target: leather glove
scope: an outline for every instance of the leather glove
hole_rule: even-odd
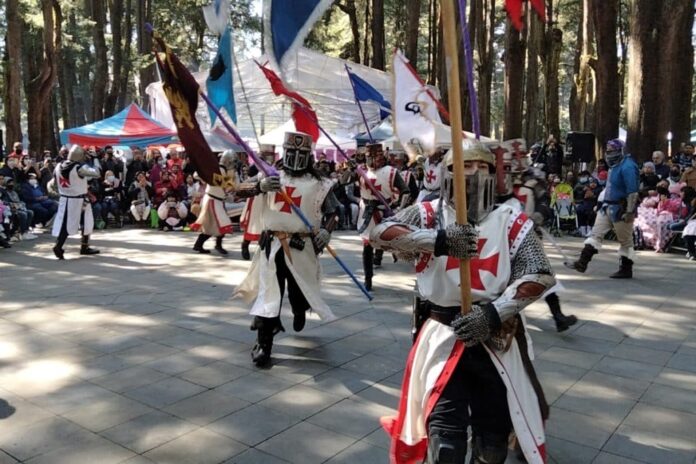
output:
[[[259,188],[262,193],[272,192],[279,191],[281,188],[280,178],[277,176],[268,176],[270,177],[265,177],[259,181]]]
[[[635,213],[627,213],[629,212],[622,214],[621,219],[622,221],[627,223],[631,223],[634,221],[635,217]]]
[[[323,250],[328,244],[331,238],[331,235],[329,231],[323,228],[321,228],[312,238],[313,245],[316,252],[319,253],[323,251]]]
[[[465,315],[458,315],[451,323],[455,336],[468,346],[473,346],[487,340],[493,334],[500,330],[501,325],[501,321],[496,309],[492,304],[487,304],[482,306],[476,305],[472,305],[471,311]]]
[[[438,231],[434,251],[435,256],[439,256],[446,255],[461,259],[476,257],[478,253],[478,232],[475,227],[470,224],[463,225],[454,223],[450,225],[444,230]]]

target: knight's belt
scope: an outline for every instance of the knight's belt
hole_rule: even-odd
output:
[[[273,231],[269,230],[265,232],[270,236],[278,238],[280,240],[285,240],[289,239],[294,236],[302,238],[312,237],[312,234],[308,232],[297,232],[277,231]]]
[[[625,200],[608,201],[604,200],[606,201],[602,202],[608,205],[618,205],[622,204]]]
[[[426,188],[424,189],[430,192],[435,192],[440,190],[440,187],[439,187],[432,189],[427,187],[423,187]]]
[[[87,194],[77,195],[73,195],[75,196],[70,195],[60,194],[61,197],[68,198],[83,198],[83,199],[87,197]]]
[[[225,200],[226,199],[222,198],[216,196],[209,193],[207,193],[208,196],[219,201],[224,202]]]
[[[454,306],[446,307],[437,305],[427,300],[423,302],[423,303],[430,312],[430,318],[445,325],[450,325],[453,319],[457,317],[461,312],[461,306]]]

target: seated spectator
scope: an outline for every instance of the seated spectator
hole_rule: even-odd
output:
[[[106,223],[103,219],[103,191],[101,182],[97,177],[88,181],[87,199],[90,202],[94,219],[94,227],[97,229],[101,229],[105,228]]]
[[[4,248],[11,248],[9,241],[10,236],[11,238],[11,211],[9,206],[5,205],[1,199],[0,202],[0,246]]]
[[[112,146],[108,145],[104,147],[105,153],[101,168],[103,174],[107,171],[111,171],[119,180],[123,180],[124,167],[122,161],[114,156],[114,151]]]
[[[148,165],[143,156],[143,153],[141,149],[137,147],[133,147],[132,150],[133,157],[131,162],[128,166],[125,183],[126,186],[131,185],[135,179],[135,175],[139,172],[148,172]]]
[[[55,164],[52,158],[48,157],[43,160],[43,163],[39,173],[39,182],[44,192],[50,196],[49,190],[47,186],[48,182],[50,182],[53,177],[54,170],[55,168]]]
[[[668,179],[669,181],[670,187],[677,185],[680,185],[679,189],[681,189],[681,179],[682,175],[680,167],[677,165],[675,165],[670,168],[670,174]]]
[[[205,185],[198,179],[197,175],[192,175],[190,174],[186,176],[185,187],[185,204],[189,212],[187,220],[187,224],[191,224],[195,222],[200,211],[200,204],[204,195],[205,189]]]
[[[8,155],[6,159],[5,164],[0,170],[0,178],[12,177],[17,183],[22,176],[20,165],[21,154],[17,154],[13,152]]]
[[[696,190],[685,185],[681,190],[680,195],[682,202],[682,209],[680,212],[680,217],[676,218],[672,223],[668,224],[668,228],[672,231],[682,231],[685,227],[687,222],[696,212]]]
[[[667,181],[661,181],[658,185],[654,195],[651,191],[650,196],[645,198],[639,207],[634,227],[639,229],[644,246],[653,248],[657,252],[663,252],[673,233],[668,227],[677,218],[683,214],[682,209],[682,199],[670,192],[666,185]]]
[[[673,165],[679,165],[682,171],[692,166],[694,158],[694,145],[690,143],[685,143],[682,147],[680,151],[674,156],[673,161]]]
[[[689,260],[696,261],[696,194],[693,190],[683,194],[685,203],[687,200],[687,196],[693,197],[688,204],[690,214],[686,221],[685,226],[682,232],[682,236],[686,244],[688,252],[686,256]]]
[[[692,164],[690,167],[686,168],[681,177],[681,182],[690,187],[696,189],[696,157],[692,160]]]
[[[669,178],[670,174],[670,166],[664,163],[665,159],[665,156],[663,152],[658,150],[653,152],[652,156],[652,160],[655,166],[655,173],[661,180],[665,180]]]
[[[177,231],[182,230],[185,224],[188,213],[187,209],[183,202],[177,200],[177,197],[173,191],[169,191],[166,196],[165,200],[160,205],[157,210],[160,221],[160,228],[171,231],[173,230]]]
[[[176,190],[176,185],[172,182],[169,171],[162,171],[160,177],[160,181],[155,183],[155,195],[153,203],[156,207],[157,206],[162,203],[165,199],[168,192]]]
[[[184,151],[183,147],[178,146],[176,147],[170,146],[169,153],[169,158],[167,161],[167,169],[171,171],[174,166],[178,166],[181,169],[183,166],[183,160],[180,155]]]
[[[130,187],[128,192],[131,203],[130,211],[136,223],[142,226],[146,225],[150,217],[151,205],[151,199],[154,195],[154,191],[151,184],[147,179],[145,173],[141,172],[136,175],[136,179]]]
[[[183,197],[185,193],[184,191],[185,189],[183,185],[184,183],[184,174],[179,165],[174,165],[169,173],[170,180],[172,184],[172,187],[178,197]]]
[[[34,224],[41,224],[45,226],[55,214],[58,208],[58,202],[49,198],[39,183],[36,174],[30,172],[28,182],[21,184],[21,198],[25,203],[28,209],[32,211],[34,216],[33,221]]]
[[[102,209],[101,214],[106,228],[108,224],[108,216],[110,212],[113,216],[116,223],[120,228],[122,224],[121,207],[122,187],[120,179],[116,177],[113,171],[107,170],[105,173],[105,177],[102,183],[103,195]]]
[[[597,200],[600,189],[596,179],[589,177],[587,183],[583,183],[584,176],[582,172],[579,178],[580,182],[576,186],[574,192],[579,231],[581,236],[587,237],[591,235],[591,231],[596,217],[596,212]]]
[[[650,162],[646,162],[643,164],[643,168],[640,175],[640,192],[642,197],[647,196],[648,192],[657,188],[657,184],[660,180],[655,173],[655,167],[654,163]]]
[[[32,240],[37,238],[37,236],[28,231],[33,220],[34,212],[26,208],[25,203],[21,201],[18,195],[15,191],[15,180],[11,177],[4,177],[4,186],[0,186],[0,199],[4,204],[9,206],[13,218],[17,221],[16,228],[20,234],[20,238],[24,240]]]
[[[149,180],[153,185],[160,181],[160,176],[162,171],[166,169],[166,162],[160,153],[158,149],[152,149],[152,161],[150,165],[149,174]]]

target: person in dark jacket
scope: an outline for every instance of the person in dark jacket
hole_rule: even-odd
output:
[[[56,214],[58,207],[58,203],[54,200],[50,199],[42,188],[38,181],[36,174],[30,172],[29,180],[20,186],[20,197],[25,203],[27,208],[33,212],[34,216],[33,220],[35,224],[45,224]]]

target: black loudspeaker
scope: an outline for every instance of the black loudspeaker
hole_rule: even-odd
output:
[[[593,133],[585,132],[568,132],[566,138],[566,160],[576,163],[590,163],[595,161],[595,137]]]

